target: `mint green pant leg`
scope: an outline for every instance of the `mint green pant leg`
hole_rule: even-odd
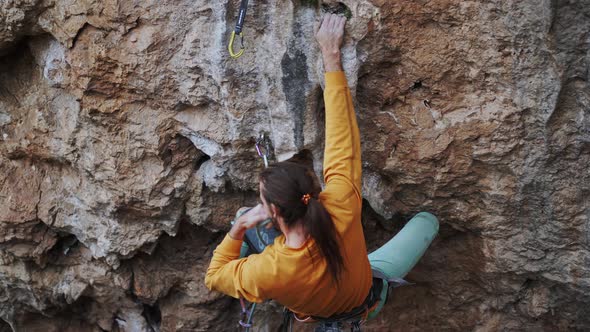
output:
[[[369,260],[372,268],[381,272],[389,278],[402,278],[415,266],[431,243],[438,232],[439,226],[437,218],[432,214],[425,212],[420,212],[409,221],[391,240],[381,247],[368,255]],[[381,300],[377,308],[369,314],[369,319],[375,317],[382,308],[387,297],[388,284],[384,281],[384,285],[381,295]]]

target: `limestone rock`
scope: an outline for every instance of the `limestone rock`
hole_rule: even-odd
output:
[[[350,14],[343,49],[344,65],[355,100],[363,144],[363,219],[368,247],[372,250],[391,238],[413,214],[424,209],[440,217],[441,234],[409,277],[417,286],[396,290],[382,314],[366,328],[380,331],[447,330],[586,330],[590,328],[590,199],[590,115],[590,20],[590,7],[583,1],[350,1],[251,1],[244,29],[246,52],[237,61],[228,57],[227,44],[239,7],[239,0],[126,1],[10,0],[0,3],[0,277],[0,330],[79,331],[233,331],[237,317],[237,302],[204,288],[203,278],[213,249],[227,230],[237,208],[256,203],[257,175],[263,166],[253,147],[261,132],[271,137],[275,159],[282,160],[306,149],[314,156],[314,168],[321,175],[323,142],[322,64],[312,33],[324,5],[347,7]],[[255,324],[264,330],[276,329],[281,307],[270,303],[262,307]]]

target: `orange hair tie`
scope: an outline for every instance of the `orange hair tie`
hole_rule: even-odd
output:
[[[304,194],[302,197],[301,201],[305,204],[303,205],[308,205],[309,201],[311,197],[311,195],[309,194]]]

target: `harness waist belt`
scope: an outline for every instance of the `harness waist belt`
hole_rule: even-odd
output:
[[[361,316],[364,314],[379,301],[383,285],[382,279],[377,278],[373,277],[373,282],[368,294],[364,302],[360,305],[352,309],[351,311],[339,314],[334,315],[327,318],[314,316],[310,316],[317,321],[330,322],[340,322],[345,321],[352,320]]]

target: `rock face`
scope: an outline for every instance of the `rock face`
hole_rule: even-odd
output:
[[[313,152],[315,169],[321,171],[323,136],[322,68],[312,29],[324,5],[315,1],[256,1],[250,4],[244,28],[246,53],[237,60],[230,59],[226,48],[239,6],[238,0],[126,1],[10,0],[0,3],[0,303],[1,331],[233,331],[237,317],[237,302],[206,289],[202,280],[211,255],[237,208],[255,202],[258,172],[263,166],[253,147],[261,132],[270,136],[276,158],[282,160],[303,149]],[[441,219],[441,234],[409,277],[417,285],[396,291],[380,316],[366,326],[371,331],[446,330],[590,330],[590,60],[590,7],[584,0],[460,1],[346,1],[351,14],[344,47],[344,66],[353,90],[363,143],[365,233],[370,250],[385,242],[416,212],[427,209]],[[272,330],[281,319],[279,305],[265,305],[255,320],[261,330]]]

